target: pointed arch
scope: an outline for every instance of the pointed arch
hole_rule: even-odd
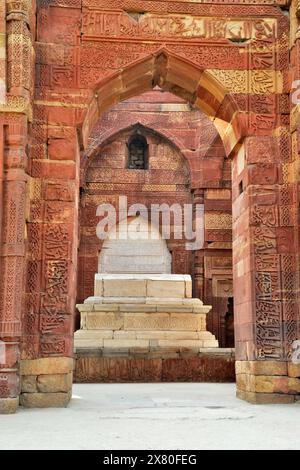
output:
[[[150,90],[158,85],[163,89],[183,98],[193,106],[200,109],[213,121],[223,141],[227,153],[228,155],[242,136],[241,127],[235,118],[239,109],[226,88],[209,70],[202,70],[190,61],[175,55],[164,48],[153,54],[134,62],[128,66],[110,75],[96,84],[93,91],[94,95],[89,105],[80,131],[83,148],[87,148],[88,139],[95,124],[102,113],[112,106],[120,102]]]
[[[138,128],[144,130],[144,132],[153,134],[159,137],[167,142],[171,146],[177,150],[184,158],[184,159],[189,160],[184,149],[184,145],[182,141],[168,129],[161,129],[153,123],[149,126],[144,124],[140,121],[134,120],[125,126],[121,125],[117,127],[113,127],[93,141],[91,145],[87,149],[87,151],[83,153],[81,163],[81,168],[83,172],[82,176],[83,176],[90,162],[94,156],[95,152],[108,143],[113,140],[119,135],[125,132],[130,131],[134,131]]]

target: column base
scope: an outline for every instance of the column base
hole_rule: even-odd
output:
[[[295,403],[295,395],[289,395],[273,393],[263,393],[249,392],[237,389],[237,393],[236,394],[237,398],[238,398],[253,404],[286,404]]]
[[[279,404],[294,403],[300,400],[300,364],[296,364],[280,361],[236,361],[236,371],[237,397],[254,404]]]
[[[56,392],[44,393],[22,393],[20,397],[20,405],[27,408],[48,408],[52,407],[56,408],[67,407],[71,399],[72,394],[71,390],[68,392],[60,392],[54,393]]]
[[[13,414],[17,411],[19,404],[19,399],[18,397],[16,398],[0,398],[0,414]]]
[[[73,359],[62,357],[63,358],[56,357],[52,358],[45,358],[33,360],[25,360],[21,361],[21,386],[20,405],[28,408],[66,407],[70,401],[72,393],[73,365]]]

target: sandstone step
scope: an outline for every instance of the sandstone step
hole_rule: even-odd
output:
[[[92,312],[81,312],[81,330],[154,330],[158,331],[160,330],[175,331],[179,330],[184,331],[206,331],[206,317],[204,314],[169,312],[109,312],[96,311]]]

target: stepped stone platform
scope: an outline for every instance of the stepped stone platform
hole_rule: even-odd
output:
[[[213,348],[218,346],[218,342],[212,334],[206,330],[206,315],[212,307],[203,305],[200,299],[192,298],[192,283],[190,275],[154,274],[95,274],[95,296],[85,300],[84,304],[77,305],[81,315],[81,329],[75,333],[75,353],[87,348],[100,349],[106,353],[110,351],[114,353],[155,352],[177,351],[181,349],[190,350],[199,350],[206,347]]]
[[[200,299],[192,298],[192,283],[190,275],[154,274],[95,274],[94,296],[87,298],[83,304],[76,305],[81,315],[81,328],[75,334],[75,382],[97,382],[198,381],[234,381],[234,354],[232,350],[221,350],[214,335],[206,330],[206,316],[212,307],[203,304]]]

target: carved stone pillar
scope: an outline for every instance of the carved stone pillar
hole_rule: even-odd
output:
[[[297,316],[296,300],[297,278],[295,232],[292,201],[294,168],[291,159],[289,130],[283,125],[278,128],[275,135],[258,135],[246,138],[233,162],[233,247],[236,354],[236,364],[238,396],[249,401],[259,403],[275,402],[286,403],[293,402],[300,391],[300,380],[290,366],[293,341],[297,338],[296,320]]]
[[[3,154],[1,196],[2,202],[0,260],[0,338],[1,342],[0,379],[0,412],[10,413],[15,411],[19,400],[19,367],[20,339],[22,332],[22,309],[24,302],[25,221],[27,164],[26,146],[27,142],[27,122],[31,114],[31,96],[33,80],[33,52],[32,43],[34,31],[34,24],[33,20],[34,9],[31,2],[6,0],[5,18],[6,22],[7,70],[6,96],[0,107],[0,119],[2,126]]]
[[[291,147],[289,165],[287,165],[287,171],[292,179],[290,183],[289,198],[293,215],[295,246],[299,248],[300,232],[300,227],[299,206],[300,202],[299,179],[300,145],[300,102],[299,97],[300,63],[300,0],[295,0],[297,2],[292,2],[290,10],[291,23],[290,40],[290,67],[292,71],[292,75],[295,82],[292,82],[292,93],[291,100],[293,106],[290,117]],[[293,323],[289,328],[293,337],[290,339],[297,339],[294,345],[291,355],[292,361],[295,357],[299,363],[300,339],[300,255],[298,249],[295,256],[296,274],[295,279],[296,283],[295,290],[293,297],[293,307],[290,312]],[[297,377],[300,377],[300,363],[292,365],[294,371],[297,371]],[[293,18],[293,11],[294,3],[296,4],[296,18]],[[297,30],[294,36],[294,29],[293,25],[294,21]],[[296,92],[296,96],[294,96],[293,92]],[[297,88],[295,91],[295,85]]]
[[[25,250],[24,239],[25,217],[25,197],[26,175],[24,169],[26,162],[26,158],[24,142],[24,135],[26,131],[26,117],[21,124],[9,125],[4,136],[5,147],[4,152],[3,199],[3,224],[1,250],[0,255],[1,259],[0,274],[1,281],[0,292],[0,337],[5,344],[4,349],[5,358],[0,377],[0,397],[13,400],[7,406],[12,412],[17,405],[19,390],[18,370],[19,344],[21,332],[21,322],[24,279],[24,258]]]

